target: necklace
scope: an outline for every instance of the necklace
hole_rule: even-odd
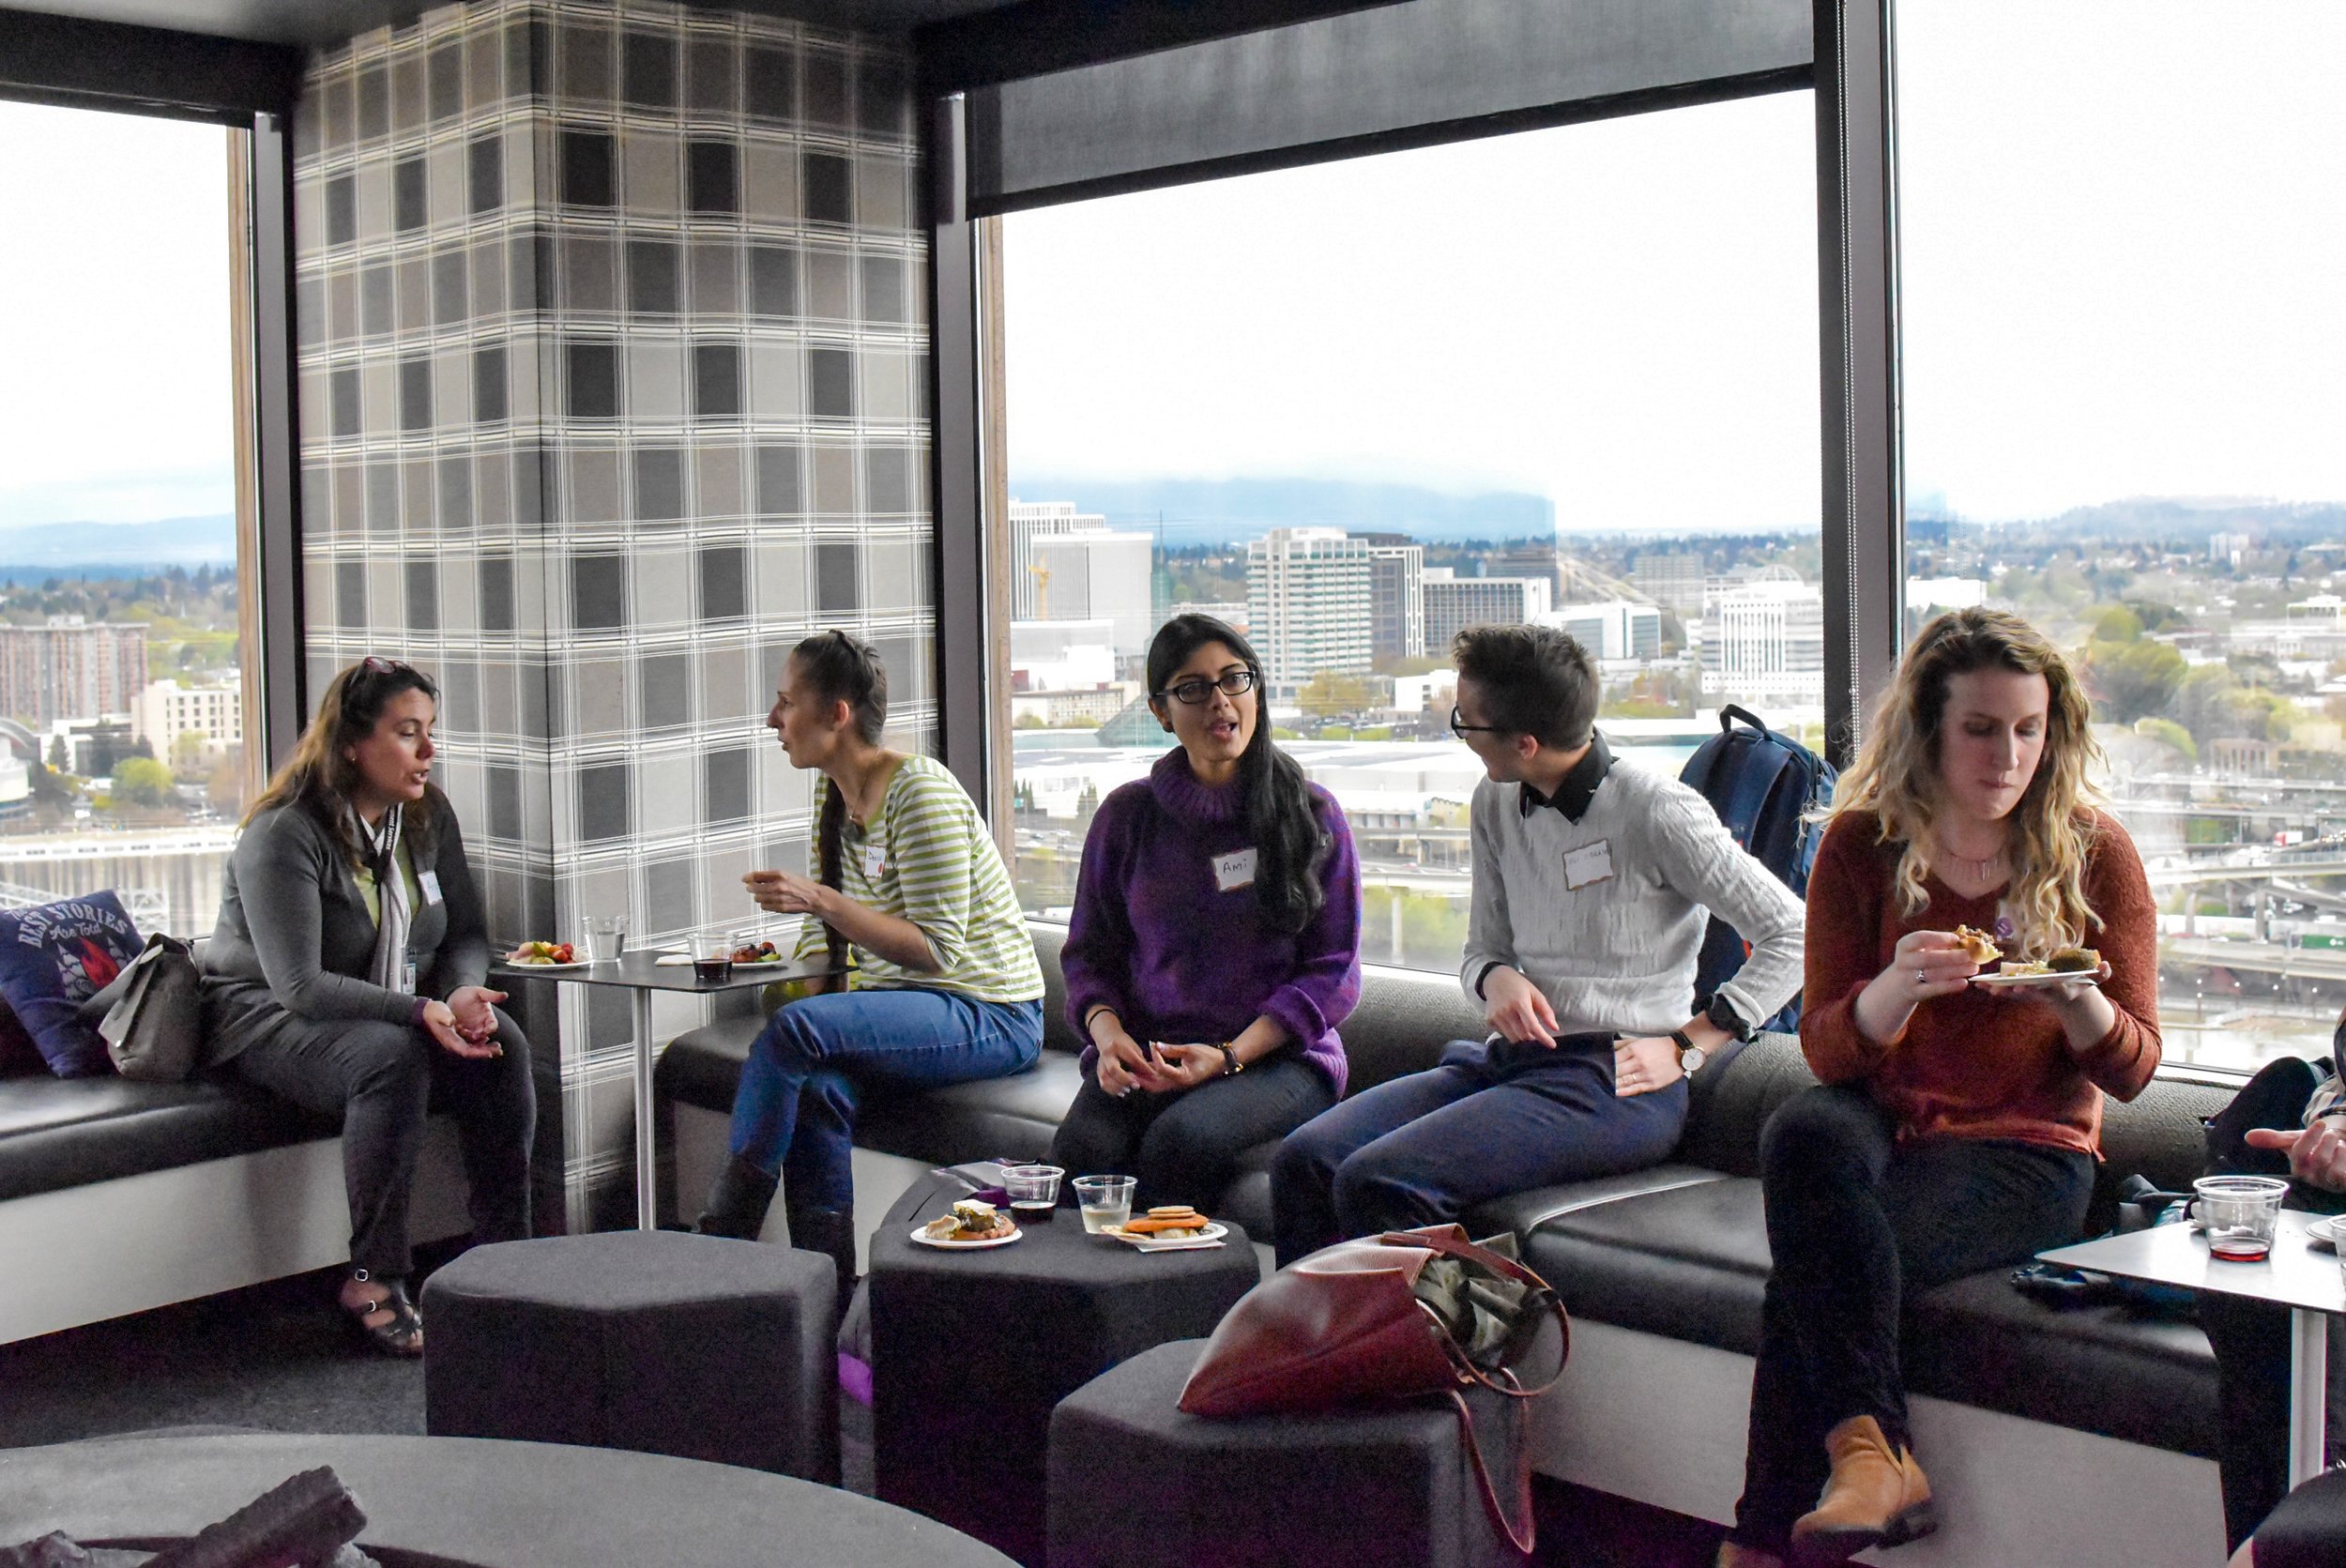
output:
[[[2005,864],[2007,848],[1999,848],[1993,855],[1984,858],[1972,858],[1956,855],[1934,836],[1934,845],[1944,862],[1972,881],[1986,882],[1993,878],[1998,869]]]

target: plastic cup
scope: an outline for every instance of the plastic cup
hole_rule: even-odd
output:
[[[701,983],[717,983],[729,980],[732,970],[732,946],[724,940],[703,940],[693,947],[693,968],[695,981]]]
[[[1014,1220],[1020,1225],[1051,1223],[1057,1207],[1063,1168],[1046,1165],[1025,1165],[1003,1167],[1002,1181]]]
[[[2212,1258],[2229,1261],[2261,1261],[2269,1256],[2283,1200],[2289,1190],[2288,1181],[2275,1178],[2242,1176],[2205,1177],[2195,1181],[2194,1212],[2206,1234]]]
[[[592,962],[604,962],[618,959],[625,951],[629,920],[624,914],[589,915],[585,921],[586,955]]]
[[[1077,1178],[1074,1183],[1086,1233],[1098,1234],[1107,1225],[1121,1225],[1129,1220],[1136,1179],[1129,1176],[1104,1175]]]

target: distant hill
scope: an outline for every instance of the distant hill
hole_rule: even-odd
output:
[[[2070,510],[2051,518],[2015,520],[1988,524],[1985,519],[1946,519],[1955,524],[2044,529],[2073,537],[2203,541],[2216,533],[2239,533],[2279,543],[2296,544],[2346,540],[2346,502],[2289,503],[2259,498],[2149,496],[2130,498]]]
[[[1423,541],[1450,541],[1552,536],[1555,530],[1555,507],[1546,497],[1516,491],[1458,495],[1409,485],[1296,480],[1152,480],[1107,481],[1021,474],[1012,480],[1011,494],[1019,499],[1074,501],[1081,511],[1104,514],[1112,525],[1154,532],[1162,516],[1165,543],[1174,547],[1249,540],[1280,527],[1332,526],[1354,531],[1404,533]]]
[[[236,559],[236,529],[233,515],[215,515],[114,524],[82,522],[0,528],[0,582],[37,582],[51,576],[65,578],[133,575],[172,567],[232,567]]]

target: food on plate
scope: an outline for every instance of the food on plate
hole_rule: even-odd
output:
[[[2034,961],[2008,961],[2003,966],[2002,973],[2004,978],[2025,978],[2041,976],[2053,972],[2046,963]]]
[[[576,962],[572,944],[542,941],[527,941],[513,949],[507,956],[508,962],[517,965],[565,965]]]
[[[1165,1206],[1150,1209],[1146,1215],[1127,1220],[1120,1228],[1124,1235],[1151,1237],[1160,1240],[1176,1240],[1197,1236],[1211,1222],[1193,1208],[1185,1206]]]
[[[1983,965],[1994,962],[2002,956],[2001,949],[1993,936],[1988,934],[1966,925],[1959,925],[1954,934],[1962,949],[1976,964]]]
[[[754,945],[746,944],[733,949],[729,956],[731,961],[736,964],[779,963],[785,956],[769,939]]]
[[[2059,950],[2052,953],[2047,961],[2046,967],[2049,971],[2066,973],[2098,971],[2102,959],[2096,949],[2071,947]]]
[[[1011,1220],[991,1204],[976,1200],[962,1200],[953,1204],[949,1211],[922,1226],[922,1235],[932,1241],[974,1241],[996,1240],[1010,1236],[1015,1228]]]

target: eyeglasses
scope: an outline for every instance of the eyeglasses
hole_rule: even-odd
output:
[[[1233,697],[1253,690],[1257,682],[1254,671],[1247,669],[1234,669],[1214,679],[1196,677],[1178,683],[1157,695],[1169,695],[1186,706],[1196,706],[1206,703],[1213,690]]]
[[[414,673],[412,667],[405,662],[378,656],[368,656],[361,661],[359,668],[367,676],[375,677]]]
[[[1449,726],[1452,732],[1462,739],[1470,733],[1507,733],[1507,726],[1485,724],[1472,724],[1465,723],[1460,708],[1454,704],[1449,720]]]

